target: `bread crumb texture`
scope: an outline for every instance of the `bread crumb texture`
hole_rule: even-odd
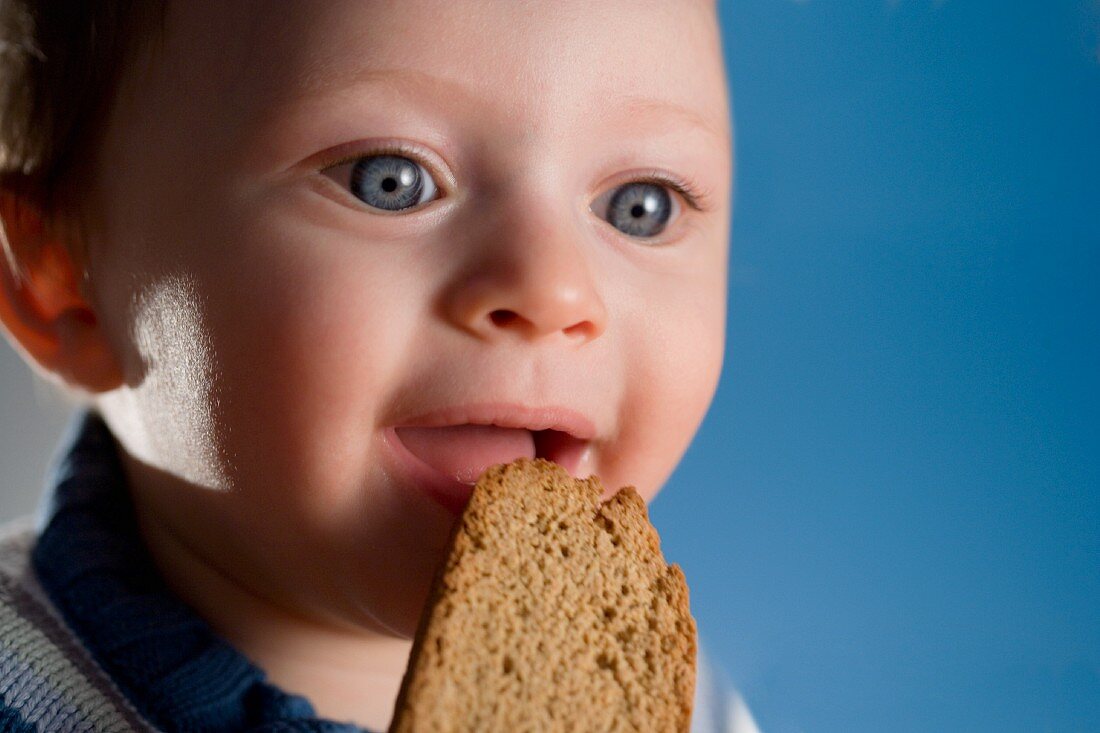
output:
[[[439,570],[415,640],[390,729],[391,733],[652,731],[688,733],[694,692],[697,643],[684,575],[678,566],[666,564],[643,500],[632,486],[625,487],[601,505],[603,488],[598,476],[574,481],[562,467],[542,459],[521,459],[492,467],[483,474],[452,536],[450,555]]]

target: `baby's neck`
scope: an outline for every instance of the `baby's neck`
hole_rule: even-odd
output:
[[[169,587],[201,615],[225,639],[265,672],[267,679],[284,691],[302,696],[310,701],[319,717],[340,722],[350,722],[373,731],[387,731],[413,641],[378,632],[323,623],[289,612],[231,581],[189,549],[135,501],[141,533]]]
[[[356,634],[286,619],[260,616],[247,625],[231,629],[217,628],[235,646],[265,671],[272,682],[285,691],[305,696],[310,700],[319,716],[341,722],[351,722],[374,731],[387,731],[411,646],[411,641],[380,635]]]

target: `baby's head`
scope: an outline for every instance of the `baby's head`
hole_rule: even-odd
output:
[[[156,3],[87,2],[87,20],[44,11],[41,23],[86,23],[58,42],[72,56],[69,70],[5,79],[3,220],[7,235],[0,312],[10,340],[40,373],[76,391],[102,413],[119,442],[143,532],[171,584],[222,627],[219,600],[243,591],[256,601],[334,627],[411,636],[464,489],[483,467],[523,455],[551,457],[579,476],[598,474],[610,491],[629,483],[652,500],[691,442],[714,394],[723,358],[732,138],[714,1],[325,0],[272,3],[240,0],[224,3]],[[24,56],[31,70],[51,67],[49,44]]]

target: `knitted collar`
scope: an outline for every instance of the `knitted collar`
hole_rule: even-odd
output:
[[[266,733],[366,733],[356,726],[320,720],[307,699],[284,692],[265,680],[265,673],[213,631],[193,610],[169,590],[151,560],[137,528],[115,439],[99,414],[87,409],[77,412],[55,459],[39,526],[43,527],[32,555],[33,567],[42,586],[89,652],[141,714],[159,729],[167,732],[202,731]]]

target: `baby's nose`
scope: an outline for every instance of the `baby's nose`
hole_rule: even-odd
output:
[[[446,311],[455,325],[485,340],[513,335],[532,340],[561,332],[571,341],[581,345],[598,337],[606,329],[607,313],[586,247],[590,246],[574,225],[552,220],[544,214],[535,219],[503,221],[483,234],[483,241],[475,245],[476,255],[455,278],[446,297]]]

